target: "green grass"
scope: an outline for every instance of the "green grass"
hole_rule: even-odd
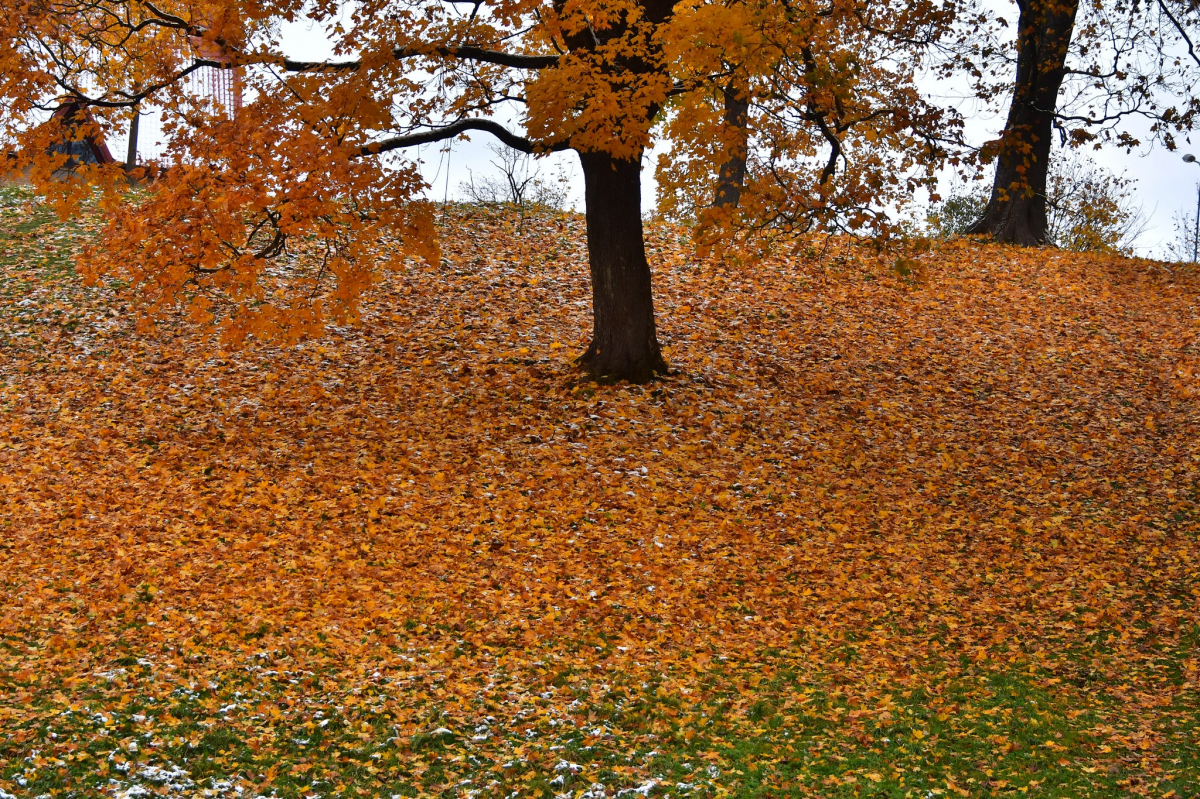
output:
[[[76,275],[74,261],[80,245],[92,234],[76,220],[61,222],[52,210],[40,204],[32,191],[25,187],[0,187],[0,347],[16,345],[23,335],[12,335],[18,331],[28,334],[39,324],[60,327],[70,334],[81,322],[82,304],[79,300],[82,290]]]
[[[271,795],[455,796],[470,788],[483,796],[574,796],[598,783],[609,791],[642,787],[646,795],[879,797],[1000,796],[1058,797],[1193,796],[1200,781],[1200,699],[1194,686],[1152,710],[1111,684],[1080,687],[1040,667],[1014,667],[924,675],[914,687],[882,691],[871,705],[854,704],[832,679],[816,680],[782,652],[753,663],[727,664],[709,673],[704,691],[692,696],[661,695],[655,685],[607,685],[566,674],[555,694],[515,696],[504,707],[483,698],[476,707],[442,708],[435,698],[437,686],[366,674],[359,680],[287,672],[285,656],[268,655],[225,684],[159,694],[160,668],[125,657],[112,673],[64,688],[72,699],[67,709],[43,689],[40,719],[18,725],[0,745],[0,786],[23,795],[91,795],[100,790],[142,785],[174,795],[237,785]],[[1190,648],[1163,656],[1164,667],[1195,656]],[[756,672],[772,674],[755,685],[747,683]]]
[[[30,190],[18,187],[0,187],[0,266],[34,267],[47,270],[55,277],[74,274],[73,261],[74,248],[86,233],[76,220],[61,222],[53,211],[40,203]]]

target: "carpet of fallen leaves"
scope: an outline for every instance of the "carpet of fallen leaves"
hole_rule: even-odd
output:
[[[1157,794],[1197,783],[1200,611],[1200,274],[1186,266],[949,242],[892,271],[891,260],[838,241],[753,267],[696,260],[682,229],[649,228],[661,336],[676,374],[650,386],[590,385],[571,368],[591,321],[581,218],[543,213],[524,226],[503,209],[448,208],[441,264],[397,263],[365,301],[363,323],[295,347],[224,351],[180,322],[139,333],[134,302],[116,285],[88,289],[62,264],[92,223],[48,223],[26,194],[7,192],[0,229],[0,722],[0,794],[271,795],[724,795],[1033,795],[1057,779],[1063,796]],[[1001,680],[1016,680],[1082,723],[1048,736],[1023,716],[1007,732],[985,726],[1014,712],[984,703]],[[974,757],[907,768],[956,732],[979,739]],[[1025,733],[1042,766],[1004,771]],[[730,760],[751,739],[759,742],[750,759]]]

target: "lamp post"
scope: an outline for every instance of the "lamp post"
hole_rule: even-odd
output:
[[[1193,242],[1193,263],[1198,263],[1198,245],[1200,245],[1200,183],[1198,183],[1197,190],[1197,209],[1194,223]],[[1200,163],[1196,157],[1190,153],[1183,156],[1183,161],[1187,163]]]

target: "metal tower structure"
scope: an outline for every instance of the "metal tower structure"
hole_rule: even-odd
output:
[[[234,63],[231,53],[219,44],[211,40],[194,36],[188,38],[198,58],[219,65],[201,68],[193,76],[193,90],[198,94],[208,98],[231,118],[236,117],[242,106],[242,83],[239,69]]]

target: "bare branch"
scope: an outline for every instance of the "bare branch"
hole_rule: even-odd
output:
[[[1197,54],[1191,39],[1181,23],[1176,18],[1169,9],[1165,0],[1158,0],[1159,7],[1168,18],[1186,44],[1188,52],[1192,59],[1200,66],[1200,55]]]
[[[527,55],[488,50],[474,46],[442,46],[426,50],[414,50],[398,48],[392,53],[397,60],[427,56],[438,56],[498,65],[518,69],[545,69],[559,65],[560,55]],[[361,61],[314,62],[300,61],[283,58],[275,62],[284,69],[293,72],[349,71],[361,69]]]
[[[405,148],[447,140],[472,130],[490,133],[506,145],[521,152],[531,154],[562,151],[570,148],[569,142],[561,142],[548,146],[536,145],[529,140],[513,133],[495,121],[487,119],[467,119],[458,121],[449,125],[421,132],[396,137],[373,143],[362,148],[360,156],[368,156]]]

